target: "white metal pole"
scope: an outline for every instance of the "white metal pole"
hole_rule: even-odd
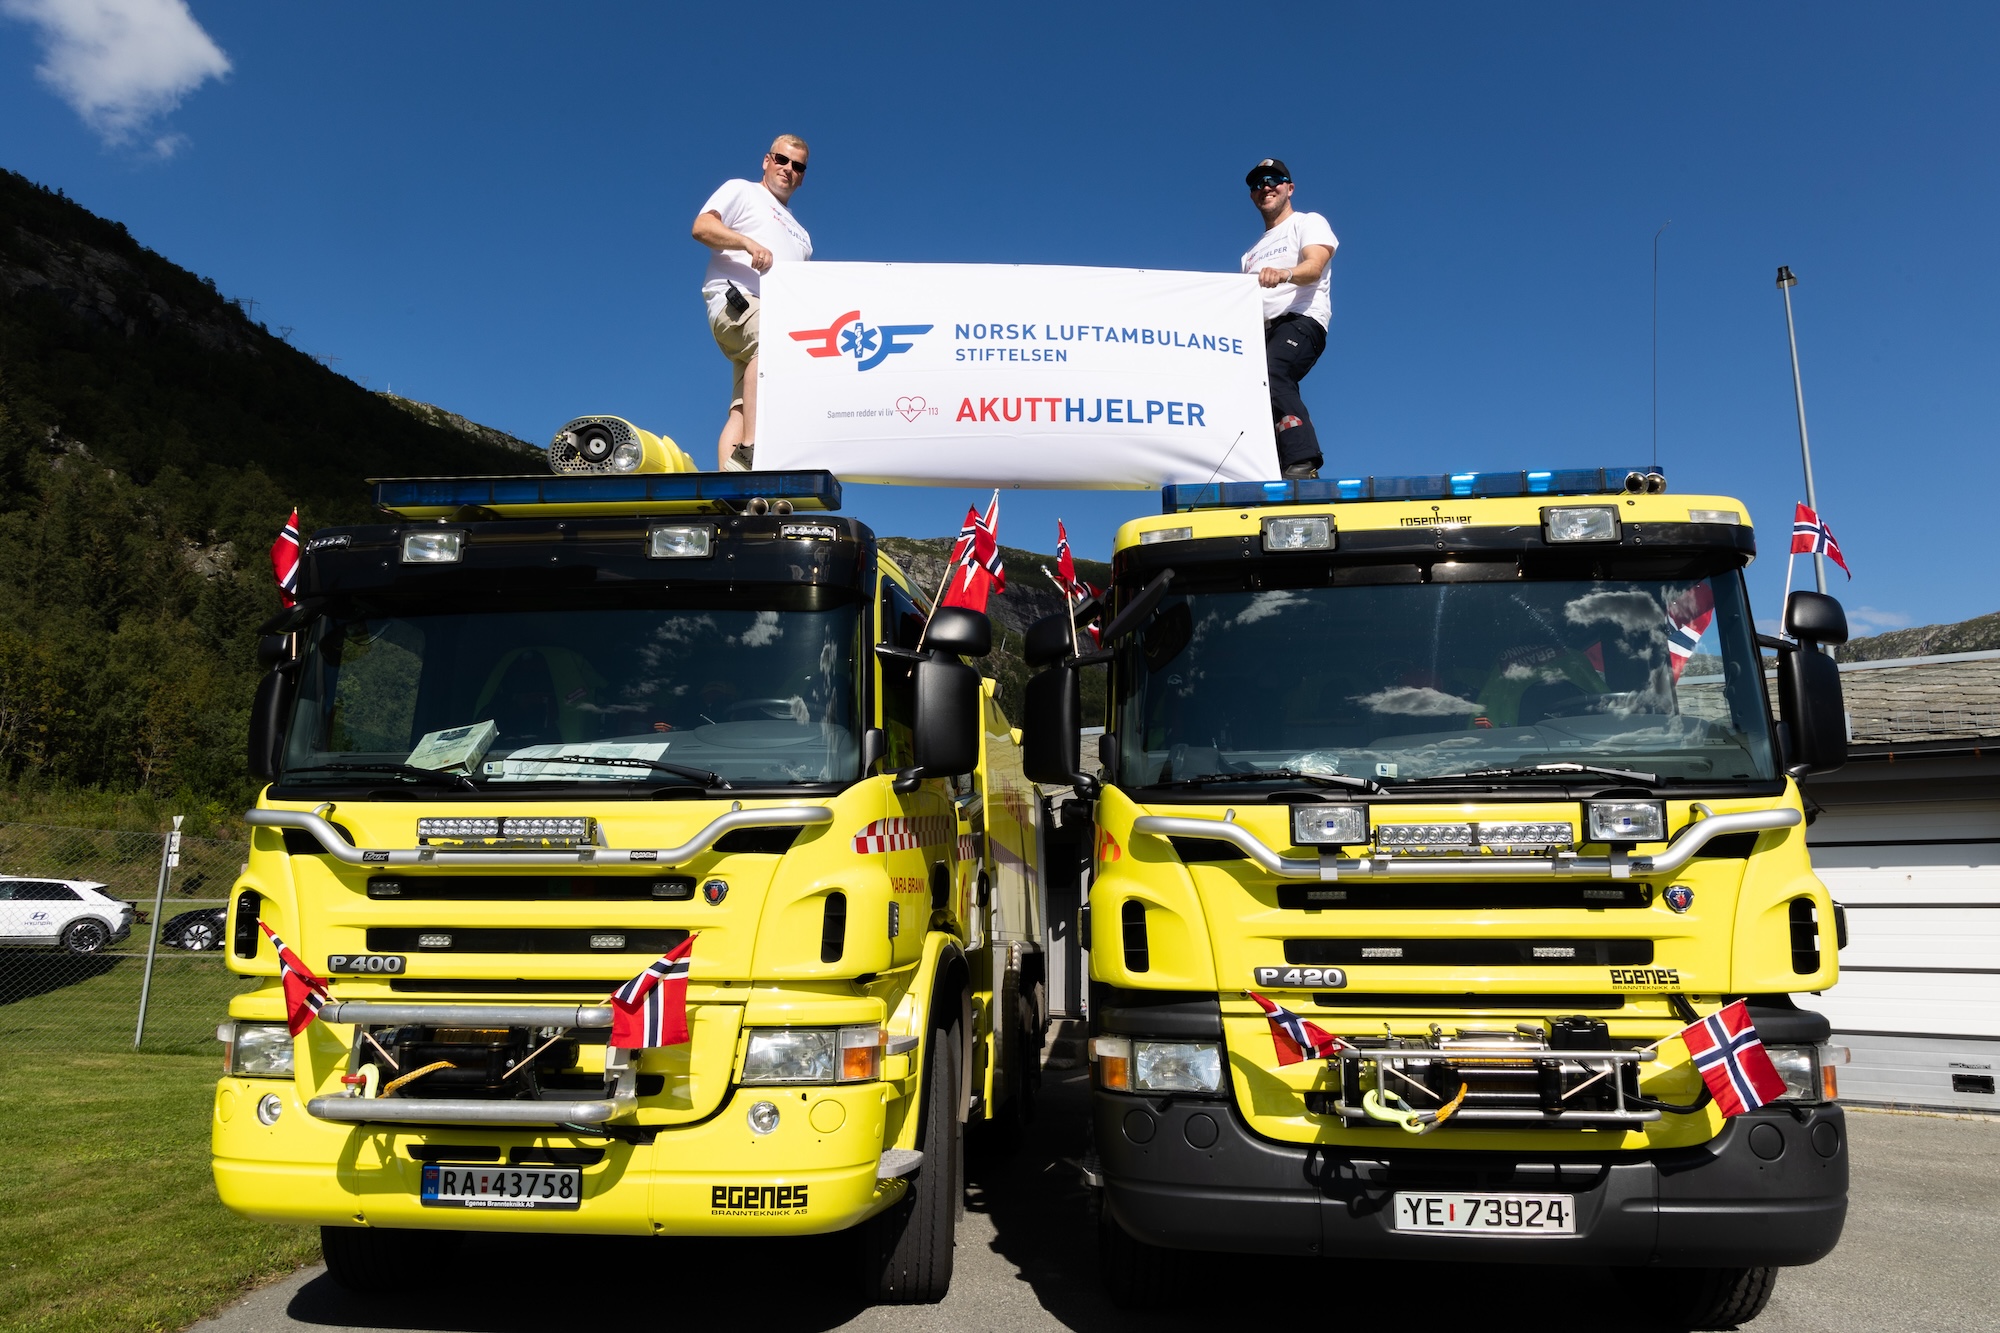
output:
[[[1797,280],[1788,266],[1779,266],[1776,283],[1784,298],[1795,392],[1795,400],[1805,479],[1806,503],[1817,515],[1819,511],[1816,495],[1803,398],[1802,385],[1790,293]],[[1814,552],[1814,561],[1818,591],[1825,594],[1827,581],[1824,553]]]
[[[184,817],[177,815],[173,817],[173,831],[164,837],[153,910],[150,935],[135,1028],[134,1049],[138,1049],[143,1039],[151,985],[162,926],[164,899],[173,868],[178,865],[181,840],[180,828]]]

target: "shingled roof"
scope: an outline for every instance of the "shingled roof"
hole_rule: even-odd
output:
[[[1839,664],[1843,693],[1851,724],[1851,744],[1857,747],[1888,747],[2000,738],[2000,650]]]

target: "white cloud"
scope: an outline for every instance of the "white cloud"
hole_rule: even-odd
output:
[[[1388,688],[1365,696],[1356,696],[1355,700],[1375,713],[1438,717],[1479,714],[1484,707],[1476,702],[1457,697],[1429,687],[1404,686]]]
[[[1232,625],[1246,625],[1279,614],[1289,606],[1306,604],[1307,599],[1300,594],[1290,590],[1278,590],[1258,593],[1254,595],[1249,605],[1234,618]]]
[[[1855,629],[1871,634],[1909,626],[1912,622],[1912,617],[1906,613],[1880,610],[1871,606],[1864,606],[1847,610],[1847,617]]]
[[[151,134],[151,127],[209,78],[220,78],[232,71],[230,60],[195,20],[184,0],[0,0],[0,12],[38,28],[45,55],[36,72],[107,144],[118,148],[150,136],[149,149],[159,156],[170,156],[186,140],[176,133]]]

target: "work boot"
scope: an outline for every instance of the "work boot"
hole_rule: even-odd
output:
[[[736,445],[723,465],[723,471],[742,472],[753,471],[754,442]]]
[[[1284,466],[1281,476],[1284,480],[1307,479],[1317,479],[1319,462],[1312,460],[1302,460]]]

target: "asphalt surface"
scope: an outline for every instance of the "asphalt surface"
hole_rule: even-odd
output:
[[[1477,1329],[1591,1327],[1637,1333],[1648,1326],[1605,1272],[1541,1268],[1531,1288],[1512,1287],[1522,1269],[1463,1265],[1372,1265],[1188,1256],[1186,1298],[1168,1312],[1128,1316],[1107,1304],[1094,1273],[1095,1230],[1089,1192],[1066,1160],[1081,1155],[1085,1094],[1082,1071],[1048,1071],[1040,1117],[1024,1146],[1012,1158],[972,1162],[951,1293],[938,1307],[866,1308],[853,1299],[839,1238],[788,1241],[479,1238],[424,1297],[370,1300],[350,1295],[316,1266],[255,1292],[197,1328],[202,1333],[433,1331],[437,1333],[520,1333],[581,1327],[677,1330],[740,1326],[764,1333],[815,1333],[819,1330],[1089,1330],[1093,1333],[1212,1331],[1285,1314],[1327,1326]],[[2000,1121],[1858,1111],[1849,1113],[1854,1170],[1849,1219],[1840,1247],[1815,1266],[1785,1271],[1755,1333],[2000,1329]],[[1379,1303],[1342,1285],[1358,1276],[1395,1293]]]

